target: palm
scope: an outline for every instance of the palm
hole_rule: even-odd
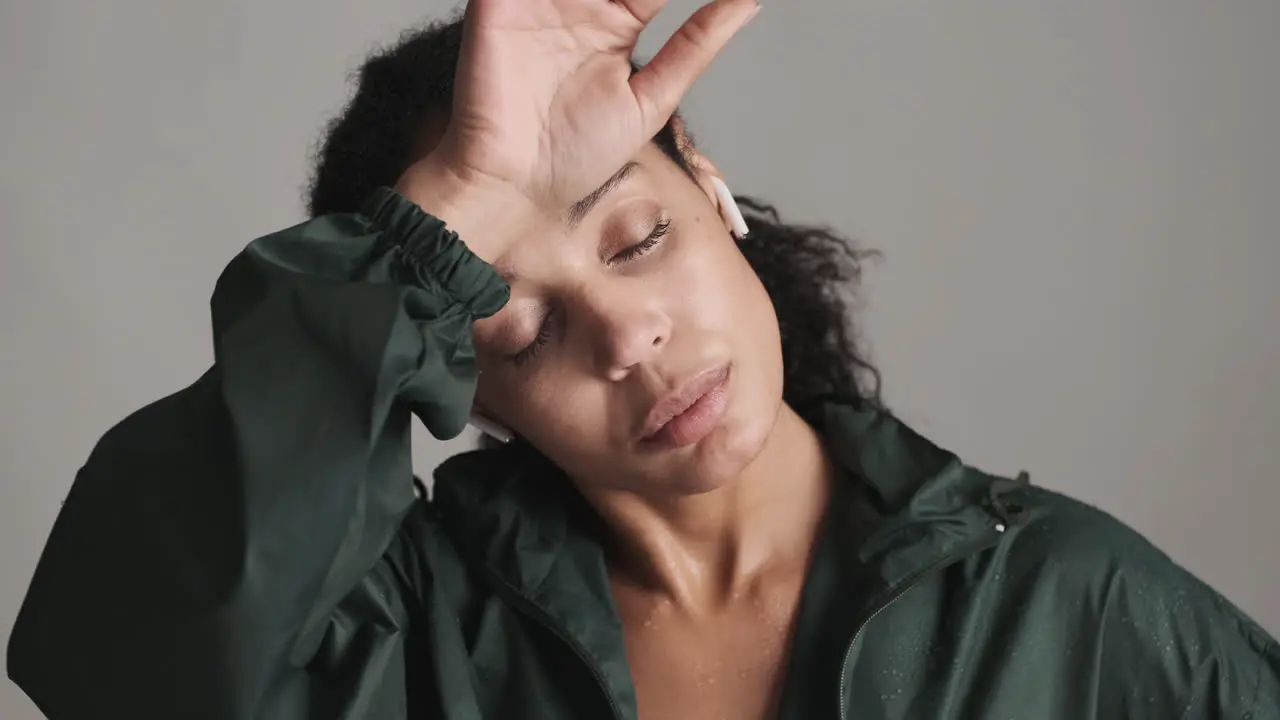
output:
[[[491,175],[516,186],[541,203],[570,204],[600,185],[661,128],[690,84],[752,12],[756,0],[717,0],[699,11],[644,70],[632,77],[630,61],[638,36],[667,0],[471,0],[449,134],[458,159],[470,171]]]

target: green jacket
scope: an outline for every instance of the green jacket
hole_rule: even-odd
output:
[[[386,189],[361,214],[323,217],[255,241],[228,266],[211,301],[217,362],[197,383],[128,417],[103,437],[79,474],[46,546],[9,643],[9,673],[52,720],[131,720],[578,719],[636,718],[635,696],[592,514],[561,473],[520,444],[453,457],[438,470],[432,501],[417,498],[409,453],[411,410],[438,437],[455,436],[467,421],[476,376],[471,321],[498,311],[509,294],[502,280],[438,221]],[[803,593],[782,708],[782,718],[1021,718],[1076,720],[1092,718],[1280,718],[1280,649],[1258,626],[1115,519],[1051,492],[984,474],[913,433],[890,415],[831,398],[804,408],[846,473],[837,488]]]

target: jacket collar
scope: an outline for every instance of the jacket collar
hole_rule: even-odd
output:
[[[1025,484],[1025,474],[1015,481],[995,477],[963,463],[957,455],[930,442],[885,409],[864,409],[837,399],[825,399],[800,412],[819,429],[839,466],[850,471],[863,485],[881,520],[857,544],[857,562],[876,568],[881,583],[888,588],[896,587],[947,559],[962,556],[995,542],[1003,531],[1023,520],[1021,506],[1008,498]]]

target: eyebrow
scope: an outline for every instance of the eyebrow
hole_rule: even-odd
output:
[[[599,188],[572,206],[566,216],[566,222],[571,229],[576,227],[603,199],[606,195],[620,186],[640,167],[639,163],[633,160],[626,164]]]
[[[595,207],[612,191],[620,186],[637,170],[641,167],[640,163],[634,160],[627,163],[599,188],[586,197],[572,205],[563,219],[570,229],[575,229]],[[514,284],[518,278],[518,273],[503,264],[499,263],[495,266],[500,276],[509,284]]]

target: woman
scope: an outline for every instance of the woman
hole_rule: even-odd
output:
[[[777,269],[806,267],[767,240],[835,262],[833,246],[758,216],[744,220],[712,164],[694,149],[673,113],[683,92],[756,8],[753,0],[719,0],[704,8],[641,70],[628,64],[635,40],[662,0],[472,0],[464,26],[435,27],[367,65],[354,103],[330,131],[313,191],[314,220],[256,241],[225,270],[212,299],[216,365],[192,386],[139,412],[105,435],[82,471],[53,531],[10,642],[10,672],[51,718],[961,718],[1280,717],[1280,650],[1255,624],[1117,522],[1063,497],[975,470],[901,426],[856,381],[859,367],[827,284],[810,293]],[[469,419],[513,441],[445,463],[428,502],[415,498],[408,445],[411,411],[439,438],[455,436]],[[833,349],[848,356],[839,372],[810,361]]]

